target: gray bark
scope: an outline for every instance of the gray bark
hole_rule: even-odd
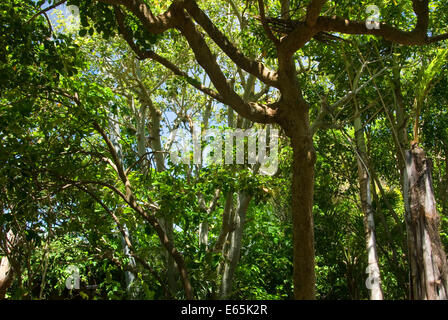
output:
[[[361,205],[364,215],[364,225],[366,240],[366,246],[368,261],[369,282],[373,278],[374,282],[369,285],[371,300],[383,300],[383,295],[381,281],[380,270],[378,260],[376,241],[374,216],[372,208],[372,201],[370,188],[371,184],[371,180],[367,164],[366,147],[363,128],[359,113],[355,117],[354,124],[356,140],[358,169],[358,177],[360,188]]]
[[[227,235],[231,230],[231,214],[233,210],[233,194],[234,193],[230,192],[226,194],[225,201],[225,205],[223,213],[222,222],[222,226],[217,240],[213,249],[214,252],[222,252],[224,256],[224,248],[227,237]],[[222,267],[220,266],[217,273],[219,277]]]
[[[208,241],[208,232],[209,228],[208,221],[204,220],[204,221],[200,223],[199,230],[199,245],[201,246],[205,246],[205,247],[207,251]]]
[[[226,239],[222,251],[224,263],[218,272],[222,271],[222,278],[219,293],[220,299],[227,299],[232,291],[233,280],[236,267],[239,264],[242,239],[247,210],[252,196],[244,191],[239,191],[238,194],[236,211],[230,211],[230,213],[223,217],[223,227],[222,231],[227,231]],[[254,101],[258,98],[254,96],[256,77],[249,73],[245,82],[243,98],[244,101]],[[235,120],[233,111],[230,107],[228,110],[228,126],[232,128],[236,126],[238,128],[245,129],[249,128],[251,121],[240,116]],[[261,166],[257,165],[253,167],[253,174],[256,174]],[[226,208],[228,208],[227,201],[233,201],[233,194],[229,194],[226,203]],[[224,221],[225,218],[229,219],[226,227]]]
[[[134,112],[137,124],[137,149],[139,157],[145,157],[146,151],[146,136],[145,132],[146,118],[146,113],[147,108],[146,104],[141,104],[139,111],[134,108]],[[146,162],[147,161],[143,161],[142,163],[145,168]],[[133,99],[132,100],[132,104],[134,104]]]
[[[14,269],[7,255],[1,258],[0,265],[0,299],[4,299],[8,289],[12,284],[14,277]],[[3,246],[6,254],[8,255],[12,254],[12,247],[17,244],[17,240],[12,231],[11,230],[7,232],[4,239],[5,241],[4,246]]]
[[[149,108],[149,114],[150,118],[149,125],[149,144],[154,154],[155,165],[157,173],[165,170],[163,151],[160,133],[161,121],[161,113],[153,103],[150,96],[145,92],[146,94],[142,96],[141,104],[146,104]],[[173,256],[165,250],[164,254],[166,262],[168,286],[172,295],[175,296],[178,287],[177,282],[177,267]],[[173,222],[172,218],[166,217],[161,217],[159,221],[169,240],[174,244],[174,235]]]
[[[410,267],[410,298],[416,300],[444,300],[448,299],[448,265],[446,255],[439,234],[440,217],[437,211],[433,190],[432,175],[431,176],[432,164],[431,160],[426,158],[424,151],[415,143],[410,151],[406,151],[406,170],[404,176],[404,191],[405,215],[407,230],[408,252]]]
[[[13,270],[11,266],[7,257],[6,256],[1,258],[0,271],[0,299],[4,299],[7,291],[10,286],[11,286],[13,278]]]
[[[222,280],[219,295],[220,299],[227,299],[231,293],[232,289],[233,279],[236,267],[240,259],[240,255],[243,231],[246,218],[247,209],[252,196],[244,192],[240,192],[238,196],[238,200],[236,212],[234,216],[232,231],[227,234],[228,244],[228,249],[225,257]]]
[[[415,143],[410,150],[403,152],[409,143],[407,128],[408,121],[403,101],[399,69],[394,68],[394,92],[397,121],[396,127],[399,143],[397,147],[397,157],[401,173],[400,177],[405,208],[405,219],[407,238],[407,255],[409,266],[409,298],[413,300],[435,300],[447,299],[448,295],[448,276],[446,255],[441,242],[439,232],[440,216],[436,209],[432,180],[432,161],[426,158],[424,151]]]
[[[118,120],[118,116],[111,114],[110,132],[110,139],[117,153],[120,163],[123,163],[123,156],[122,147],[119,141],[120,137],[120,126]],[[128,297],[132,299],[136,297],[137,291],[132,288],[132,285],[136,277],[134,273],[130,271],[125,271],[125,280]],[[129,259],[129,263],[132,271],[136,269],[136,263],[134,258],[131,254],[130,249],[127,244],[123,236],[121,236],[121,240],[124,254]],[[128,228],[127,228],[126,224],[122,224],[127,237],[130,237]]]

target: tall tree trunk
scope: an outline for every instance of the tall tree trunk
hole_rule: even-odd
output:
[[[156,108],[151,100],[148,100],[151,120],[150,123],[150,143],[151,149],[155,152],[154,156],[157,172],[165,171],[164,158],[162,151],[163,151],[160,133],[161,119],[161,112]],[[177,267],[172,255],[166,252],[167,276],[169,289],[174,296],[178,287],[176,278],[177,274]],[[165,217],[160,219],[161,224],[164,228],[169,239],[174,245],[174,238],[173,219],[169,217]]]
[[[224,267],[228,261],[227,258],[229,250],[228,250],[230,242],[229,235],[232,231],[232,221],[234,221],[234,213],[235,211],[233,205],[233,192],[227,192],[225,195],[225,204],[222,216],[222,224],[219,236],[213,248],[213,252],[222,254],[222,260],[218,266],[217,271],[217,278],[221,280],[219,287],[216,295],[215,287],[213,288],[215,297],[221,298],[221,295],[223,287],[223,273]]]
[[[12,284],[14,277],[14,269],[8,257],[5,256],[0,259],[0,299],[4,299],[8,289]],[[11,229],[6,234],[4,240],[4,249],[7,254],[12,254],[12,249],[17,243],[17,239]],[[18,268],[16,262],[15,266]]]
[[[293,224],[293,272],[294,298],[300,300],[314,300],[316,296],[315,255],[314,246],[313,196],[314,192],[314,174],[316,158],[316,154],[313,144],[312,134],[310,126],[309,112],[310,106],[303,97],[296,70],[295,60],[291,51],[286,47],[278,46],[278,74],[280,87],[282,94],[280,101],[282,105],[278,115],[278,124],[284,129],[286,134],[290,139],[293,152],[292,184],[291,189],[291,208]]]
[[[432,162],[426,157],[423,149],[414,144],[410,150],[403,152],[409,143],[407,131],[407,117],[404,108],[399,69],[394,68],[394,94],[396,101],[397,124],[396,129],[400,146],[397,146],[397,156],[401,173],[402,190],[405,208],[405,220],[407,235],[407,253],[409,264],[409,298],[413,300],[434,299],[448,299],[448,267],[445,253],[440,238],[439,231],[440,217],[436,209],[432,180]]]
[[[440,217],[436,209],[436,204],[433,192],[432,175],[431,176],[432,164],[431,160],[426,158],[424,151],[415,143],[410,151],[406,151],[406,171],[404,177],[404,191],[405,211],[410,267],[410,291],[411,299],[418,300],[444,300],[448,299],[448,264],[439,233]]]
[[[409,142],[407,130],[408,119],[406,115],[406,111],[401,86],[401,70],[395,63],[395,67],[392,69],[393,73],[393,78],[392,80],[394,93],[396,121],[395,128],[396,134],[397,132],[398,145],[396,145],[396,155],[398,163],[398,167],[400,172],[400,181],[403,186],[403,180],[405,168],[404,150],[408,149]]]
[[[123,156],[122,147],[119,140],[120,138],[120,126],[118,116],[114,114],[111,114],[110,132],[110,139],[115,149],[119,159],[120,163],[123,163]],[[137,276],[133,272],[129,271],[125,271],[125,279],[127,294],[130,299],[135,299],[138,292],[132,288],[132,284]],[[123,252],[128,259],[132,270],[136,270],[136,263],[134,257],[131,255],[130,250],[123,236],[121,236],[122,248]],[[128,238],[130,237],[128,228],[124,223],[123,227]]]
[[[147,136],[145,133],[145,127],[147,111],[148,108],[150,120],[148,123],[149,139],[149,144],[154,154],[155,166],[156,172],[163,172],[165,169],[163,151],[160,133],[161,121],[162,113],[154,104],[149,93],[143,85],[139,86],[138,94],[141,106],[140,111],[134,108],[138,126],[137,127],[137,136],[139,143],[138,153],[140,157],[146,157],[146,146]],[[168,287],[173,297],[176,295],[177,289],[177,282],[176,278],[177,272],[177,267],[173,256],[164,249],[163,253],[166,263]],[[170,241],[174,244],[174,237],[173,220],[169,217],[161,217],[159,220],[160,224]],[[136,66],[139,66],[138,61]]]
[[[355,116],[354,123],[356,143],[357,153],[358,173],[358,177],[360,189],[361,206],[364,214],[364,224],[368,262],[369,282],[373,277],[374,283],[369,283],[368,289],[370,289],[370,300],[383,300],[383,295],[381,283],[380,271],[377,252],[374,217],[372,207],[372,201],[370,189],[370,175],[368,171],[366,152],[366,147],[363,128],[359,112]]]
[[[166,273],[168,285],[170,291],[174,298],[178,289],[177,280],[177,266],[175,262],[174,257],[165,249],[163,253],[166,261]],[[164,218],[160,217],[159,220],[161,226],[165,232],[170,242],[174,243],[174,237],[173,220],[170,218]]]
[[[315,276],[314,227],[312,208],[313,207],[314,177],[315,151],[312,142],[311,136],[306,137],[292,136],[293,156],[292,196],[293,239],[293,244],[294,252],[293,259],[294,269],[293,273],[294,293],[295,299],[304,300],[311,300],[315,299],[315,285],[316,281]]]
[[[128,297],[132,299],[136,298],[138,291],[133,288],[132,287],[133,281],[134,283],[136,277],[134,273],[130,271],[125,271],[125,279],[128,296]],[[136,269],[136,263],[134,258],[131,254],[130,248],[128,246],[123,236],[122,237],[121,239],[123,250],[124,255],[129,258],[129,263],[133,271]],[[124,223],[123,228],[123,229],[125,233],[128,238],[130,237],[129,232],[129,231],[126,225]]]
[[[9,262],[8,258],[5,256],[1,258],[0,269],[0,299],[4,299],[7,291],[10,286],[11,286],[13,278],[13,270]]]
[[[238,200],[236,213],[234,216],[233,225],[234,223],[233,230],[228,235],[229,244],[228,253],[224,265],[223,273],[220,291],[220,299],[227,299],[229,296],[232,290],[233,279],[236,268],[240,258],[241,245],[242,241],[242,237],[248,206],[252,196],[244,192],[240,192],[238,196]]]
[[[230,219],[231,230],[227,234],[227,241],[226,245],[223,249],[223,253],[224,263],[222,271],[222,277],[219,296],[221,300],[228,298],[232,291],[233,280],[235,271],[240,259],[240,254],[242,242],[242,238],[247,210],[252,196],[245,191],[239,191],[236,212],[236,214],[230,215]],[[231,129],[236,127],[244,130],[248,129],[251,122],[249,120],[239,116],[237,118],[236,122],[234,118],[233,110],[229,107],[228,112],[228,125]],[[250,101],[254,94],[256,78],[251,74],[247,76],[243,97],[243,101]],[[258,174],[258,168],[254,168],[253,174]],[[225,225],[223,224],[223,230],[225,230]]]
[[[149,145],[154,153],[154,157],[156,169],[157,172],[161,172],[165,171],[163,151],[160,132],[161,122],[161,113],[154,104],[151,98],[145,88],[141,88],[140,99],[141,105],[148,105],[150,118],[149,125]],[[165,250],[164,254],[166,261],[167,279],[169,290],[174,297],[178,288],[176,276],[177,276],[177,267],[173,256]],[[160,224],[164,230],[169,240],[174,244],[174,238],[173,219],[169,217],[159,217]],[[146,141],[146,134],[141,133],[145,138]]]
[[[208,241],[208,234],[209,228],[208,221],[204,221],[200,223],[199,228],[199,244],[200,246],[204,246],[207,251]]]

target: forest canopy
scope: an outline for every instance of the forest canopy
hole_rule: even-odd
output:
[[[3,0],[0,9],[0,299],[124,299],[347,300],[448,300],[448,65],[448,0],[367,1],[285,0],[39,0]]]

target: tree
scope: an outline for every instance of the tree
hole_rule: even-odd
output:
[[[208,88],[192,79],[193,86],[232,108],[241,115],[254,122],[279,124],[290,138],[294,153],[293,158],[292,202],[294,251],[294,289],[296,299],[311,299],[315,297],[314,249],[313,214],[314,166],[316,157],[310,127],[310,106],[302,94],[302,85],[298,82],[295,59],[295,53],[306,45],[314,37],[326,32],[336,32],[343,34],[359,35],[364,34],[378,36],[394,43],[405,45],[426,45],[447,39],[448,33],[428,37],[429,17],[429,1],[412,0],[413,12],[417,17],[413,31],[404,31],[387,23],[381,23],[378,29],[369,29],[364,21],[352,20],[357,18],[357,14],[347,12],[346,2],[336,5],[324,0],[310,0],[305,10],[300,10],[294,15],[290,15],[289,1],[282,1],[281,12],[282,19],[266,17],[266,5],[263,0],[258,0],[258,11],[249,5],[250,12],[257,12],[263,29],[262,37],[274,53],[272,59],[278,70],[273,70],[261,62],[250,58],[233,44],[230,40],[210,18],[204,5],[200,7],[195,0],[174,1],[167,9],[138,0],[105,0],[96,2],[70,1],[80,7],[81,15],[89,16],[94,22],[97,29],[108,34],[116,27],[141,59],[151,58],[165,65],[175,73],[185,75],[174,65],[144,45],[144,40],[153,41],[167,31],[176,30],[185,38],[197,61],[208,75],[214,87]],[[210,40],[231,59],[233,63],[245,71],[255,76],[260,82],[278,89],[280,97],[277,101],[263,104],[244,101],[232,87],[210,49]],[[137,27],[137,31],[131,32],[126,22],[130,18]],[[356,5],[356,12],[362,12],[363,4],[360,0]],[[332,11],[332,16],[321,15],[321,11]],[[240,13],[241,24],[244,16]]]
[[[0,292],[8,298],[129,298],[131,286],[141,299],[190,298],[273,299],[293,297],[293,281],[297,298],[312,297],[311,282],[315,281],[317,299],[364,299],[370,296],[365,282],[381,272],[381,285],[370,291],[371,298],[443,298],[445,253],[442,244],[447,245],[446,222],[446,113],[440,104],[446,102],[445,50],[441,46],[402,46],[374,34],[365,26],[359,38],[323,30],[311,35],[329,15],[364,21],[364,3],[317,1],[251,1],[219,0],[199,4],[189,1],[72,1],[81,8],[82,29],[66,28],[61,14],[55,25],[49,10],[65,2],[19,2],[12,0],[0,4],[3,52],[0,71],[5,80],[0,83],[0,212]],[[174,139],[163,134],[181,127],[194,136],[200,120],[202,133],[213,130],[201,143],[208,146],[227,128],[280,128],[279,171],[272,177],[257,175],[259,165],[175,164],[166,154]],[[417,6],[409,2],[380,4],[383,21],[411,31],[417,22]],[[431,37],[443,31],[445,1],[430,3],[431,15],[441,18],[428,21]],[[81,289],[68,290],[65,283],[72,270],[79,270]],[[322,11],[311,28],[306,19],[320,2]],[[420,147],[407,152],[412,129],[418,134]],[[164,21],[170,25],[162,32],[149,33],[146,29]],[[305,211],[312,222],[311,233],[298,233],[298,229],[308,231],[302,220]],[[184,159],[196,158],[194,149],[180,151]],[[298,177],[308,183],[311,173],[313,189],[302,189]],[[413,263],[411,282],[406,276],[407,258]],[[305,36],[303,46],[296,50],[292,40]],[[266,81],[263,66],[272,70],[273,81]],[[406,154],[412,155],[409,168],[412,174],[406,175]],[[309,154],[309,171],[299,166]],[[293,230],[308,241],[298,242]],[[303,273],[304,268],[313,264],[311,274]],[[310,205],[297,209],[297,203]],[[312,146],[304,149],[303,140]]]

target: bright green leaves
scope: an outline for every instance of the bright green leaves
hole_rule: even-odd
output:
[[[80,19],[82,27],[79,32],[79,36],[93,35],[95,31],[102,35],[104,39],[109,39],[119,33],[113,6],[99,2],[95,2],[80,0],[70,0],[67,5],[75,5],[79,7],[80,11]],[[132,35],[138,47],[143,51],[151,49],[162,36],[149,33],[135,16],[128,14],[126,14],[124,24],[127,29]]]
[[[421,69],[419,77],[417,80],[417,84],[416,99],[420,101],[424,98],[430,89],[430,85],[434,83],[438,74],[446,63],[448,55],[448,49],[438,49],[435,56],[428,66]]]
[[[113,7],[100,2],[96,2],[77,0],[71,0],[67,2],[67,5],[74,5],[79,8],[80,16],[81,28],[79,32],[79,36],[84,36],[88,34],[92,36],[95,30],[99,33],[101,33],[105,39],[108,39],[116,34],[117,34],[117,29]]]

